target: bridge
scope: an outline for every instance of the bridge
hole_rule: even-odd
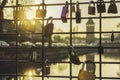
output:
[[[49,59],[51,61],[59,61],[63,60],[67,58],[69,58],[69,54],[68,47],[43,47],[45,48],[39,47],[6,47],[2,48],[1,46],[0,51],[0,74],[10,74],[8,73],[13,74],[11,73],[15,74],[16,70],[16,61],[17,59],[18,71],[20,73],[24,73],[25,70],[29,68],[34,68],[43,66],[41,65],[42,64],[37,62],[42,62],[42,55],[45,59]],[[102,54],[106,57],[111,57],[112,55],[112,58],[119,58],[120,56],[119,52],[120,50],[120,45],[117,43],[106,43],[102,44],[105,49],[104,50],[104,54]],[[76,51],[78,56],[84,55],[92,53],[96,53],[97,55],[98,51],[98,45],[94,46],[74,46],[74,47]],[[33,56],[34,50],[36,54],[37,53],[35,58],[34,59],[33,61]],[[42,54],[44,50],[44,55],[43,55]],[[112,47],[114,48],[109,48]]]

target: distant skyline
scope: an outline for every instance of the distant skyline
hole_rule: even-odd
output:
[[[120,24],[120,18],[113,18],[115,19],[111,18],[104,18],[106,19],[102,19],[102,31],[119,31],[118,27],[117,29],[116,27],[119,22]],[[47,13],[46,18],[49,18],[47,17],[52,16],[54,18],[60,18],[63,5],[56,6],[55,4],[55,6],[49,5],[51,6],[47,6]],[[69,31],[70,27],[70,23],[69,19],[67,23],[64,23],[60,20],[56,20],[56,21],[54,20],[53,22],[55,27],[55,31],[56,30],[60,28],[65,32],[69,32],[70,30]],[[97,7],[96,10],[96,15],[88,15],[88,8],[89,4],[84,4],[86,5],[80,4],[79,6],[81,10],[81,17],[99,17],[99,13],[97,13]],[[82,19],[81,22],[82,23],[76,24],[75,20],[72,21],[73,27],[78,26],[78,28],[79,30],[77,31],[86,31],[86,22],[89,20],[87,19]],[[27,18],[31,19],[34,18],[35,18],[35,14],[38,7],[31,7],[31,9],[25,9],[27,10],[26,12]],[[106,13],[101,14],[104,16],[120,16],[120,3],[118,3],[116,4],[118,9],[118,14],[108,14],[107,12],[109,4],[108,2],[106,5]],[[61,3],[65,3],[65,1],[71,1],[69,0],[44,0],[46,4],[52,4]],[[29,4],[38,4],[42,3],[42,0],[24,0],[22,1],[29,2]],[[99,19],[93,19],[93,20],[95,23],[95,31],[99,31]],[[88,0],[72,0],[75,4],[77,1],[82,2],[88,2]],[[73,18],[75,18],[75,13],[72,13]],[[92,0],[96,2],[98,0]],[[106,1],[111,1],[109,0],[103,0]],[[6,12],[5,13],[6,15]]]
[[[107,18],[109,19],[102,19],[102,31],[119,31],[120,29],[119,29],[116,27],[119,22],[120,24],[120,18],[113,18],[115,19],[111,18]],[[59,6],[47,6],[47,13],[46,18],[49,18],[47,17],[52,16],[54,18],[60,18],[63,5]],[[60,28],[65,32],[69,32],[70,30],[70,23],[69,19],[67,23],[63,23],[61,20],[57,21],[59,20],[54,21],[56,20],[53,21],[54,25],[55,28],[54,28],[54,32],[56,32],[55,30],[58,30]],[[97,8],[95,4],[96,11],[96,14],[94,15],[88,15],[88,8],[89,4],[85,4],[85,5],[82,4],[80,5],[79,6],[81,10],[81,17],[99,17],[99,13],[97,13]],[[75,28],[73,27],[78,26],[78,31],[82,32],[85,31],[86,31],[86,22],[89,20],[87,19],[82,19],[81,22],[82,23],[76,24],[75,20],[72,21],[72,27]],[[109,4],[108,2],[106,5],[106,12],[101,15],[104,16],[120,16],[120,3],[118,3],[116,4],[118,9],[118,14],[108,14],[107,12]],[[45,0],[45,3],[48,4],[64,3],[66,2],[64,1],[71,1],[69,0]],[[93,20],[95,23],[95,31],[99,31],[99,19],[93,19]],[[82,2],[88,2],[88,0],[72,0],[75,4],[77,1]],[[39,4],[42,3],[42,0],[34,0],[35,4]],[[72,13],[73,18],[75,18],[75,13]],[[31,12],[33,12],[35,16],[35,13],[36,9],[35,9]],[[28,12],[28,13],[31,17],[30,12]],[[92,0],[96,2],[98,0]],[[97,37],[98,35],[99,34],[94,35]],[[109,0],[103,0],[106,1],[111,1]],[[70,12],[69,15],[70,17]],[[82,36],[83,38],[83,35]],[[84,36],[85,38],[85,35]]]
[[[114,30],[114,31],[119,29],[116,29],[117,24],[120,23],[120,18],[116,18],[114,19],[112,18],[110,19],[111,18],[102,20],[103,22],[102,21],[103,31],[110,31]],[[48,6],[47,9],[47,14],[48,12],[47,17],[52,16],[55,18],[59,18],[61,14],[61,11],[63,6]],[[81,5],[83,4],[79,5],[81,10],[81,16],[84,17],[99,17],[99,13],[97,13],[97,7],[96,10],[96,15],[91,16],[93,15],[88,15],[88,11],[86,10],[88,10],[88,6],[87,4],[85,5]],[[76,24],[74,20],[73,23],[73,27],[78,25],[78,26],[81,31],[85,31],[86,24],[87,20],[86,19],[82,19],[81,23],[80,24]],[[118,14],[108,14],[107,12],[109,4],[108,2],[106,5],[106,13],[101,14],[104,16],[120,16],[120,3],[118,3],[116,4],[118,9]],[[62,26],[66,26],[65,32],[66,31],[70,31],[68,30],[69,28],[69,20],[68,23],[63,23],[60,21],[55,22],[54,20],[55,24],[55,26],[59,27],[58,26],[62,28]],[[47,4],[50,4],[55,3],[53,4],[58,3],[64,3],[66,1],[71,1],[69,0],[57,0],[59,1],[53,0],[45,0],[46,5]],[[99,26],[98,28],[99,24],[99,20],[94,19],[95,25],[95,30],[99,31]],[[72,0],[74,3],[78,1],[81,2],[88,2],[88,0]],[[43,1],[41,0],[35,0],[36,3],[41,2]],[[75,17],[75,15],[73,12],[73,17]],[[98,0],[92,0],[96,2]],[[103,0],[106,1],[111,1],[109,0]],[[96,5],[95,6],[96,8]]]

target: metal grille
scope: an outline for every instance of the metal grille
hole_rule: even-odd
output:
[[[58,80],[60,79],[65,80],[65,79],[69,80],[73,80],[78,78],[78,72],[81,68],[81,65],[75,65],[71,62],[70,61],[71,56],[68,55],[73,53],[70,47],[70,53],[68,50],[68,45],[74,47],[76,51],[79,55],[79,58],[82,64],[84,61],[89,59],[94,61],[96,65],[96,70],[95,72],[96,76],[96,80],[119,80],[120,78],[120,61],[119,56],[120,56],[119,52],[120,48],[119,43],[120,43],[119,38],[120,31],[119,30],[120,10],[119,12],[120,5],[120,1],[115,1],[116,5],[117,3],[118,13],[116,14],[108,14],[106,9],[106,13],[97,13],[97,10],[95,15],[88,15],[88,11],[89,1],[79,1],[79,5],[81,9],[81,23],[76,24],[75,19],[75,13],[72,12],[72,5],[76,6],[76,0],[67,0],[69,3],[69,16],[67,19],[67,23],[62,23],[60,16],[62,7],[66,4],[64,0],[59,1],[51,0],[52,1],[43,0],[39,1],[40,3],[29,3],[24,1],[19,0],[15,0],[12,5],[7,4],[4,8],[5,19],[0,19],[1,32],[0,33],[1,41],[5,41],[9,43],[9,45],[5,44],[6,45],[2,45],[3,42],[0,43],[1,47],[0,48],[0,66],[1,64],[0,71],[0,80],[37,80],[42,79],[40,80],[54,79]],[[34,13],[37,9],[39,5],[43,10],[44,6],[39,4],[41,3],[45,3],[46,4],[47,14],[45,18],[39,19],[41,18],[37,18],[29,19],[25,18],[21,20],[16,17],[20,15],[18,11],[20,7],[26,10],[26,12],[34,8]],[[57,30],[54,30],[52,37],[46,37],[41,33],[43,32],[33,32],[34,28],[33,29],[33,24],[38,23],[39,27],[38,28],[42,26],[42,30],[44,25],[45,26],[49,16],[53,16],[53,23],[55,24],[54,28]],[[48,59],[48,63],[50,67],[51,70],[49,75],[44,75],[45,71],[45,60]],[[13,14],[12,18],[8,19],[9,12],[6,11],[10,9]],[[107,10],[110,2],[109,0],[105,0],[106,8]],[[117,73],[115,73],[119,75],[118,76],[114,76],[115,72],[113,71],[116,67],[117,65],[118,71]],[[112,32],[115,36],[114,37],[114,41],[111,41],[111,36]],[[93,24],[87,24],[92,18]],[[89,27],[93,26],[92,31]],[[52,46],[50,45],[51,41],[49,40],[52,40]],[[8,26],[11,26],[12,24],[12,29]],[[113,73],[112,77],[111,74],[108,73]],[[26,41],[31,41],[27,43]],[[59,72],[61,71],[66,71],[64,72]],[[102,47],[103,49],[103,54],[102,51]],[[95,0],[95,4],[97,1]],[[63,29],[63,31],[61,30],[59,29]],[[107,71],[110,70],[112,71]],[[38,75],[37,73],[38,70]]]

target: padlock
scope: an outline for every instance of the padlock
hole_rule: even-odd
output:
[[[114,40],[114,34],[112,30],[111,39],[112,43]]]
[[[67,18],[69,13],[68,6],[68,1],[65,2],[67,3],[63,6],[62,10],[61,15],[62,22],[66,23],[67,22]]]
[[[42,13],[44,14],[42,14],[45,19],[47,12],[47,8],[46,4],[43,4],[44,8],[43,12]]]
[[[41,10],[39,6],[38,9],[36,11],[36,17],[41,18],[43,13],[41,12],[43,12],[42,9]]]
[[[108,13],[113,13],[114,14],[118,13],[118,10],[116,5],[115,0],[111,0],[110,3],[109,7],[108,8]]]
[[[45,60],[45,61],[44,74],[45,75],[49,75],[50,73],[50,66],[48,62],[48,59]]]
[[[106,8],[104,0],[98,0],[97,3],[97,11],[98,13],[102,13],[106,12]]]
[[[42,72],[41,68],[37,67],[35,70],[35,71],[36,74],[40,74],[41,70]]]
[[[81,63],[79,58],[73,46],[70,46],[69,49],[70,60],[73,64],[80,65]],[[70,48],[72,50],[72,54],[70,54]]]
[[[3,19],[3,10],[0,9],[0,19]]]
[[[104,52],[104,48],[101,46],[99,46],[98,49],[98,54],[103,54]]]
[[[90,1],[88,9],[88,14],[93,15],[95,15],[95,2],[94,1]]]
[[[95,80],[96,75],[95,74],[96,67],[94,62],[90,60],[88,60],[84,62],[82,66],[82,69],[79,70],[78,79],[79,80]],[[87,64],[88,63],[93,65],[93,71],[90,71],[84,70],[85,64]]]
[[[75,7],[76,6],[72,5],[72,12],[75,12]]]
[[[77,8],[76,13],[76,23],[80,23],[81,21],[81,11],[79,7],[79,2],[77,0],[76,6],[76,10]]]
[[[44,28],[43,29],[43,36],[46,37],[50,37],[52,35],[54,27],[54,24],[51,22],[53,22],[53,18],[52,17],[48,17],[50,18],[48,19],[46,24]],[[50,24],[49,21],[49,20],[51,20]]]
[[[41,18],[47,17],[46,16],[47,10],[46,9],[46,5],[44,4],[40,4],[40,5],[37,10],[36,11],[36,17]],[[41,9],[40,7],[41,5],[41,7],[44,6],[44,9]]]
[[[50,73],[50,66],[45,66],[44,69],[44,75],[49,75]]]

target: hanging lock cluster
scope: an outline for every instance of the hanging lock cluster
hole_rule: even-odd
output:
[[[40,5],[36,11],[36,17],[38,18],[42,18],[46,17],[47,10],[46,9],[46,4],[42,4],[44,3],[40,4]],[[43,7],[43,8],[42,9],[42,7]]]
[[[78,79],[79,80],[95,80],[95,76],[96,78],[95,73],[96,67],[94,62],[90,60],[88,60],[84,62],[82,66],[82,69],[79,70]],[[93,71],[86,71],[84,68],[86,63],[92,64],[93,66]]]
[[[68,1],[66,1],[66,2],[62,9],[61,16],[62,22],[66,23],[67,21],[68,16],[69,12],[68,5]],[[76,23],[81,23],[81,9],[79,7],[79,2],[77,0],[76,5],[76,12],[75,10],[75,6],[73,4],[72,7],[72,12],[75,12],[76,17]]]
[[[100,13],[105,13],[106,11],[106,6],[104,0],[99,0],[96,2],[97,4],[97,12]],[[111,0],[110,3],[110,5],[108,7],[108,11],[106,12],[114,14],[118,13],[118,10],[116,5],[115,0]],[[96,11],[95,3],[93,0],[91,0],[88,7],[88,14],[91,15],[95,15]]]

